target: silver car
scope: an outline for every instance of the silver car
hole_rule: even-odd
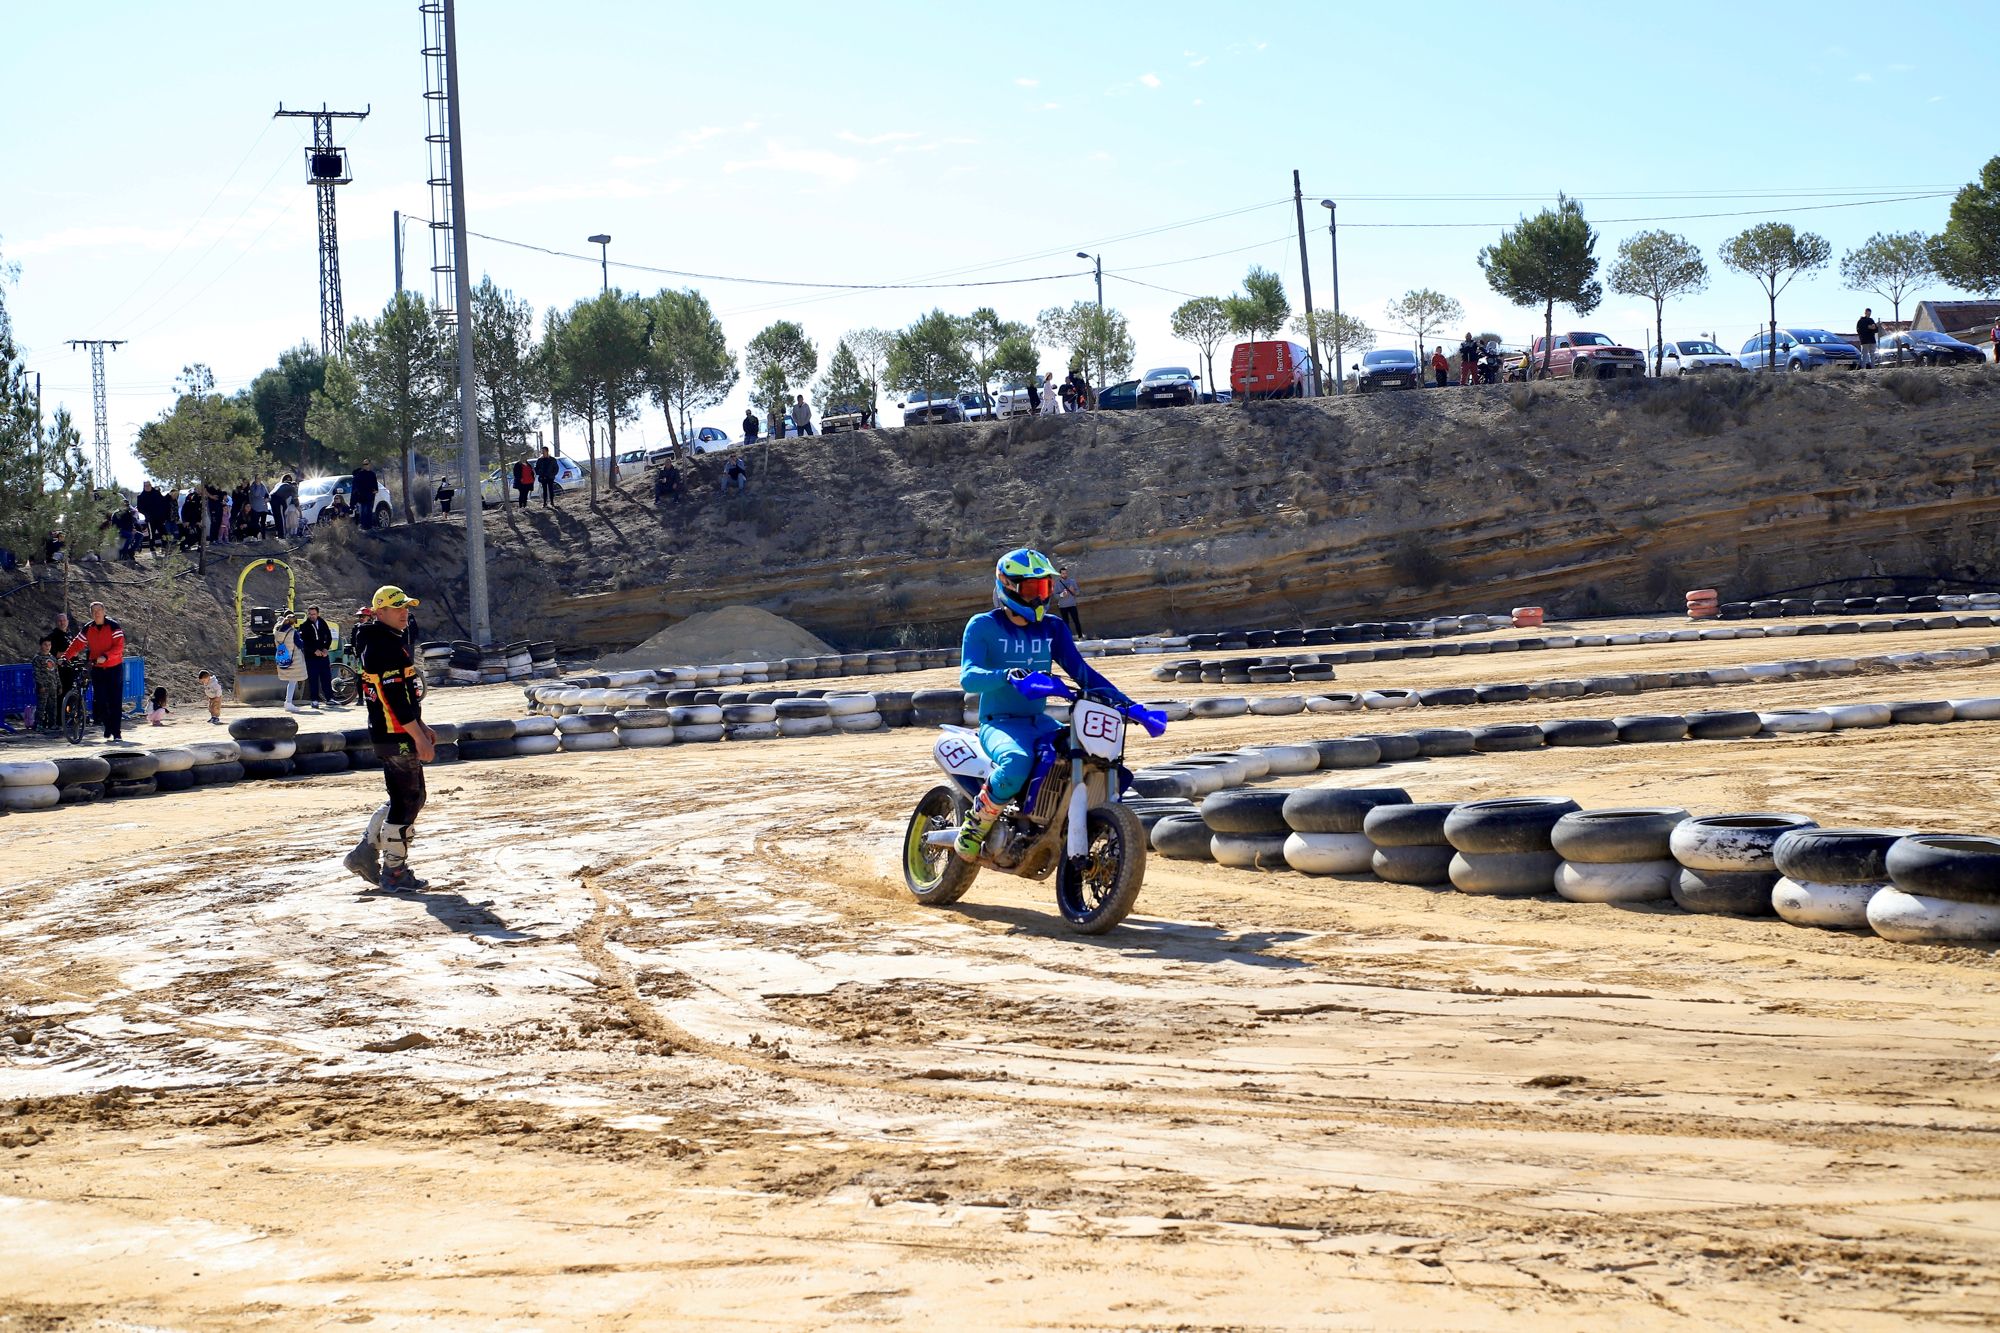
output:
[[[1711,341],[1703,339],[1686,339],[1665,342],[1661,347],[1660,375],[1670,377],[1680,377],[1718,370],[1738,371],[1742,368],[1737,356],[1728,353]]]

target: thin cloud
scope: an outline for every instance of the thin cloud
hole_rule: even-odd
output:
[[[1865,71],[1854,74],[1852,81],[1864,84],[1872,83],[1874,81],[1873,74]]]
[[[1062,104],[1052,101],[1042,103],[1039,109],[1046,111],[1054,111],[1060,109]]]
[[[1149,72],[1139,76],[1139,82],[1146,87],[1153,89],[1159,88],[1162,82],[1156,74]]]
[[[1032,89],[1038,87],[1039,83],[1037,78],[1022,76],[1024,77],[1017,77],[1013,82],[1019,87]]]
[[[907,131],[893,131],[880,133],[872,136],[863,136],[847,130],[842,130],[837,137],[845,142],[866,146],[872,146],[916,140],[921,137],[920,133]]]
[[[1906,63],[1894,63],[1887,67],[1889,72],[1897,74],[1905,74],[1914,72],[1916,66]]]
[[[858,159],[828,151],[789,147],[772,140],[766,140],[764,157],[725,163],[723,169],[728,175],[749,172],[802,175],[833,185],[851,184],[859,177],[862,165]]]

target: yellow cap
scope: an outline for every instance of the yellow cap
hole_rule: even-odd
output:
[[[401,588],[393,585],[386,585],[377,589],[370,602],[370,610],[393,609],[405,607],[417,607],[421,605],[419,599],[407,596]]]

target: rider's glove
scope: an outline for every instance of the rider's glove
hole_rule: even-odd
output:
[[[1168,718],[1164,712],[1135,705],[1128,709],[1128,715],[1132,721],[1139,723],[1151,737],[1156,738],[1162,736],[1167,728]]]
[[[1055,695],[1067,693],[1061,682],[1048,673],[1038,671],[1030,672],[1014,669],[1007,674],[1014,689],[1025,698],[1031,700],[1045,699]]]

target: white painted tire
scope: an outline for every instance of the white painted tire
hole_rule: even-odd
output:
[[[829,715],[798,717],[780,717],[776,724],[778,735],[786,738],[828,735],[835,731],[834,721]]]
[[[675,729],[671,726],[644,728],[620,728],[615,737],[624,748],[656,748],[671,745],[675,742]]]
[[[1191,716],[1201,718],[1233,717],[1246,715],[1249,710],[1248,701],[1243,697],[1224,696],[1192,700],[1190,707]]]
[[[1354,711],[1360,707],[1359,695],[1351,692],[1341,692],[1334,694],[1309,697],[1306,701],[1306,709],[1313,713],[1337,713]]]
[[[1211,854],[1216,863],[1232,868],[1255,869],[1277,869],[1286,867],[1285,850],[1289,834],[1234,834],[1214,833],[1211,837]]]
[[[559,751],[561,743],[559,737],[552,732],[517,736],[514,742],[516,754],[521,756],[553,754]]]
[[[1796,734],[1826,732],[1834,730],[1833,718],[1826,711],[1807,709],[1788,709],[1758,713],[1764,731],[1771,734]]]
[[[582,752],[614,750],[620,748],[620,736],[616,730],[565,733],[560,737],[563,752]]]
[[[1866,916],[1869,927],[1880,937],[1896,942],[1920,943],[1984,941],[2000,939],[2000,905],[1975,904],[1911,894],[1891,886],[1878,890],[1869,900]]]
[[[52,783],[28,785],[8,785],[0,788],[0,810],[23,812],[52,808],[60,804],[60,789]]]
[[[877,702],[874,694],[838,694],[826,696],[830,715],[837,718],[862,714],[875,714],[877,709]]]
[[[1319,753],[1315,747],[1308,745],[1274,745],[1258,747],[1258,753],[1267,761],[1267,776],[1289,776],[1315,772],[1319,769]]]
[[[1864,929],[1868,927],[1868,904],[1876,893],[1889,886],[1884,883],[1861,883],[1835,884],[1801,881],[1781,877],[1773,887],[1772,902],[1777,915],[1793,925],[1835,929]]]
[[[776,720],[775,706],[768,704],[742,704],[740,705],[725,705],[723,717],[725,724],[732,726],[774,724]]]
[[[26,760],[0,763],[0,788],[36,788],[56,785],[58,778],[58,767],[50,760]],[[188,766],[192,766],[191,755]]]
[[[232,740],[191,742],[183,746],[195,756],[195,766],[240,762],[241,752],[237,743]]]
[[[1285,837],[1282,848],[1285,861],[1293,869],[1302,873],[1336,875],[1371,872],[1375,844],[1363,833],[1293,833]]]
[[[725,727],[725,738],[730,741],[754,741],[775,739],[780,735],[776,721],[731,724]]]
[[[1373,711],[1395,711],[1417,706],[1419,701],[1413,691],[1400,689],[1362,691],[1360,703],[1364,708]]]
[[[557,730],[556,718],[537,715],[515,719],[515,739],[538,736],[553,736]]]
[[[292,740],[263,741],[246,739],[237,741],[243,761],[257,761],[272,762],[292,759],[296,752],[296,742]]]
[[[153,756],[157,762],[156,773],[177,772],[187,771],[194,766],[195,756],[191,750],[178,747],[170,747],[152,751]]]
[[[698,724],[678,725],[674,728],[677,743],[710,743],[723,741],[725,734],[725,728],[720,722],[709,724]]]
[[[593,712],[565,716],[557,721],[557,730],[565,739],[588,734],[612,734],[616,730],[616,715],[606,712]]]
[[[1891,725],[1893,717],[1890,705],[1879,703],[1855,704],[1830,706],[1822,710],[1831,718],[1833,728],[1837,730],[1884,727]]]
[[[835,716],[830,719],[837,731],[844,733],[864,733],[883,729],[884,725],[880,712],[866,711]]]
[[[1676,861],[1666,859],[1637,862],[1592,864],[1564,861],[1557,867],[1553,882],[1556,893],[1569,901],[1584,903],[1621,903],[1659,901],[1671,899],[1671,889],[1681,869]]]
[[[1301,713],[1305,708],[1305,701],[1302,695],[1251,698],[1248,703],[1249,714],[1261,716],[1286,716]]]
[[[1954,721],[2000,720],[2000,697],[1951,699]]]

